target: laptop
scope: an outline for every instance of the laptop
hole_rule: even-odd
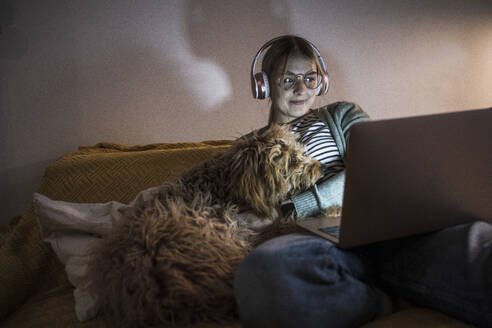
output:
[[[340,248],[347,248],[434,231],[451,226],[479,220],[492,222],[492,108],[358,123],[351,127],[346,158],[346,176],[343,205],[340,217],[324,217],[306,218],[296,221],[298,225],[337,244]]]

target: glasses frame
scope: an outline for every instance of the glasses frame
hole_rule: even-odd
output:
[[[283,74],[279,79],[279,85],[286,91],[295,88],[298,82],[299,78],[303,77],[302,78],[303,84],[304,82],[305,87],[311,90],[316,90],[322,83],[322,79],[323,79],[320,73],[316,71],[312,71],[302,74]],[[306,82],[306,77],[313,74],[316,74],[317,78],[317,82],[315,87],[311,88]],[[291,77],[295,78],[293,84],[289,87],[285,87],[284,82],[283,82],[286,77]]]

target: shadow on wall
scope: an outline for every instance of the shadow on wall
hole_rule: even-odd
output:
[[[9,1],[5,0],[0,2],[0,59],[16,59],[22,57],[27,52],[28,46],[26,35],[15,26],[14,19],[14,13],[12,5]]]
[[[222,103],[223,115],[230,115],[231,122],[245,119],[253,113],[242,110],[245,99],[251,99],[250,72],[251,63],[254,56],[263,43],[274,37],[284,34],[289,34],[291,29],[288,5],[286,1],[266,1],[256,2],[240,1],[242,2],[214,0],[204,2],[199,0],[188,0],[186,4],[185,25],[185,35],[193,55],[199,62],[216,61],[229,78],[225,80],[210,80],[210,84],[207,89],[208,95],[212,97],[222,93],[230,88],[232,95],[226,103]],[[257,68],[261,70],[261,61]]]
[[[289,31],[289,11],[285,4],[278,1],[264,1],[253,6],[243,2],[207,1],[189,0],[185,2],[170,2],[166,9],[158,3],[146,3],[144,8],[135,8],[129,3],[114,6],[92,5],[90,14],[92,23],[77,40],[80,45],[88,45],[88,49],[80,49],[78,78],[80,98],[84,99],[84,124],[88,128],[105,123],[108,129],[98,132],[99,140],[89,139],[86,143],[98,142],[102,138],[121,143],[141,143],[169,141],[184,141],[187,134],[193,135],[192,139],[210,139],[225,134],[215,130],[218,125],[231,122],[230,131],[242,131],[240,122],[250,122],[254,113],[243,110],[245,102],[251,99],[249,71],[251,60],[261,44],[270,38]],[[108,32],[107,25],[117,26],[116,30]],[[125,118],[116,124],[115,118]],[[125,133],[114,133],[117,128]]]
[[[15,202],[16,197],[11,196],[17,194],[12,189],[12,172],[3,169],[9,165],[9,154],[7,150],[7,132],[9,128],[8,118],[7,83],[7,61],[21,58],[26,54],[28,47],[27,36],[15,26],[14,12],[12,4],[8,1],[0,1],[0,155],[0,196],[2,200],[0,208],[0,223],[8,222],[10,214],[14,207],[16,211],[18,206]],[[30,181],[37,185],[39,181]]]
[[[20,166],[13,169],[4,169],[0,170],[0,196],[2,200],[1,208],[0,224],[8,224],[12,218],[18,215],[22,215],[26,209],[27,209],[32,198],[32,193],[39,188],[40,182],[40,176],[42,176],[46,167],[55,161],[55,158],[34,163],[24,166]]]
[[[15,215],[21,214],[27,207],[47,165],[63,153],[72,150],[80,138],[79,129],[72,128],[79,123],[82,115],[77,105],[77,77],[74,57],[68,50],[74,48],[74,40],[71,36],[72,25],[69,5],[52,1],[51,5],[43,2],[2,1],[1,16],[2,33],[0,37],[0,60],[1,68],[0,93],[0,177],[2,201],[0,207],[0,223],[6,223]]]
[[[17,59],[23,56],[27,51],[27,36],[14,25],[14,13],[12,5],[9,1],[1,1],[0,4],[0,154],[2,154],[0,164],[4,167],[7,161],[6,150],[7,137],[3,134],[7,131],[8,127],[7,118],[7,100],[6,71],[7,60]],[[0,182],[3,186],[4,179],[2,174],[2,178]]]

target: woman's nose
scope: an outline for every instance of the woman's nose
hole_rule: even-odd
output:
[[[294,90],[295,93],[299,93],[305,90],[306,88],[306,87],[303,80],[298,78],[295,83]]]

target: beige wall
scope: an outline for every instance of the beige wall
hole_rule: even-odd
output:
[[[333,84],[328,95],[317,99],[317,105],[344,99],[357,102],[375,119],[433,113],[492,106],[492,1],[465,0],[403,1],[294,0],[246,1],[191,0],[183,1],[122,1],[3,0],[0,7],[2,31],[0,38],[1,82],[0,109],[0,222],[7,223],[10,217],[24,210],[40,181],[44,168],[64,153],[75,150],[79,145],[91,145],[101,141],[131,144],[234,138],[264,124],[267,118],[268,101],[252,100],[250,88],[250,63],[257,50],[264,42],[277,35],[292,33],[303,35],[317,44],[328,64]]]

